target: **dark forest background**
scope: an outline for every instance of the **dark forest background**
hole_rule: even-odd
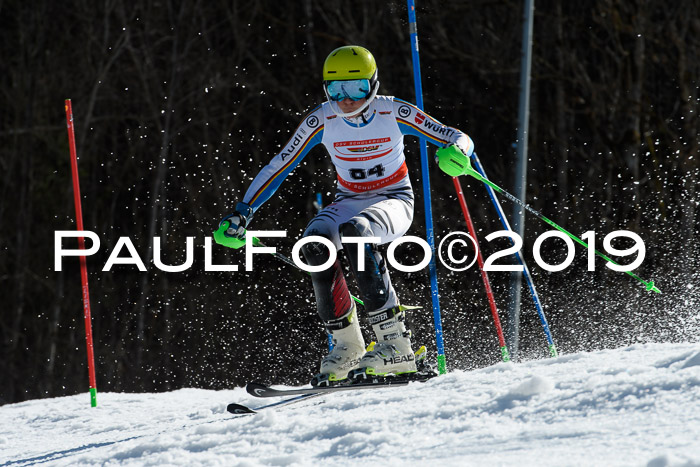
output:
[[[98,233],[103,248],[88,260],[98,391],[163,391],[182,387],[229,388],[254,378],[269,382],[306,383],[314,372],[327,344],[307,277],[270,257],[257,256],[255,272],[244,272],[244,252],[214,247],[214,263],[240,265],[238,273],[205,272],[203,245],[223,215],[230,213],[257,171],[282,147],[304,114],[322,102],[321,67],[328,52],[341,45],[360,44],[371,50],[378,62],[382,93],[414,101],[406,5],[399,1],[177,1],[171,0],[54,2],[0,1],[1,43],[0,190],[0,403],[79,393],[88,389],[78,258],[65,258],[62,272],[54,271],[54,231],[76,229],[63,99],[73,100],[85,228]],[[559,352],[567,353],[648,342],[696,341],[700,338],[698,252],[700,1],[598,0],[571,2],[537,0],[535,7],[527,203],[578,235],[595,229],[599,247],[605,234],[622,228],[641,234],[647,249],[646,261],[635,273],[654,281],[664,294],[651,294],[627,275],[608,270],[601,261],[588,273],[585,250],[577,246],[576,262],[564,272],[549,273],[533,264],[532,242],[550,227],[528,215],[524,249]],[[523,2],[514,0],[428,1],[419,1],[417,13],[426,112],[470,134],[489,177],[507,190],[513,189]],[[478,270],[455,274],[440,265],[439,274],[448,370],[469,370],[501,361],[496,335]],[[287,255],[313,213],[312,201],[317,191],[330,201],[335,177],[324,150],[318,146],[254,218],[254,229],[287,229],[289,238],[268,240]],[[412,314],[414,336],[434,351],[430,292],[426,270],[414,274],[392,272],[402,303],[427,307]],[[465,227],[450,179],[430,165],[436,238]],[[501,228],[483,186],[471,179],[461,180],[486,255],[506,246],[482,238]],[[519,359],[546,358],[547,345],[527,290],[523,290]],[[134,265],[115,265],[109,273],[101,270],[121,235],[130,237],[149,270],[140,273]],[[424,235],[418,140],[407,138],[407,154],[417,197],[412,235]],[[152,263],[154,237],[162,238],[165,264],[183,263],[188,236],[195,237],[195,265],[181,273],[161,273]],[[509,273],[491,273],[496,298],[504,321]],[[564,257],[564,248],[553,240],[545,257],[555,263]],[[410,263],[418,248],[399,248],[399,259]]]

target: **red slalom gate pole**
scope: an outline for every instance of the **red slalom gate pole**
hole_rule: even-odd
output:
[[[492,314],[497,332],[503,362],[511,361],[509,355],[505,341],[494,297],[487,273],[484,269],[484,262],[479,248],[476,250],[477,260],[486,292]],[[453,177],[453,181],[465,220],[470,234],[473,238],[476,244],[478,245],[476,234],[461,185],[457,177]]]
[[[81,272],[82,292],[82,296],[86,337],[89,379],[89,390],[91,398],[91,407],[97,407],[97,397],[96,380],[94,360],[94,351],[92,333],[86,257],[85,255],[79,256]],[[74,193],[74,200],[76,215],[77,229],[82,232],[83,228],[81,201],[74,130],[72,107],[70,99],[65,99],[65,106],[71,161],[73,189]],[[85,245],[84,237],[78,237],[79,250],[85,250]]]

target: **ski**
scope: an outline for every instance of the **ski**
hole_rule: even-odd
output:
[[[315,394],[318,395],[342,391],[348,391],[368,389],[377,389],[398,386],[403,386],[407,385],[411,382],[424,382],[435,376],[431,375],[414,375],[410,377],[404,377],[398,376],[379,380],[334,386],[312,387],[289,389],[274,389],[267,385],[261,383],[255,382],[248,383],[246,387],[247,392],[253,396],[265,398],[270,397],[278,397],[298,395],[298,396]]]
[[[342,391],[385,388],[395,386],[404,386],[412,382],[424,382],[438,375],[434,365],[426,361],[426,348],[422,345],[416,353],[416,363],[418,371],[414,373],[384,377],[362,373],[357,374],[355,381],[346,380],[336,385],[330,386],[322,386],[286,389],[276,389],[258,382],[251,382],[246,385],[247,392],[256,397],[266,398],[273,397],[288,397],[280,401],[259,407],[253,408],[240,404],[232,403],[227,406],[227,411],[233,414],[240,415],[254,414],[261,410],[271,408],[278,408],[330,393]]]
[[[237,415],[242,415],[255,414],[262,410],[272,408],[276,408],[285,406],[323,395],[322,393],[314,393],[308,394],[299,395],[273,403],[259,407],[253,408],[240,404],[232,403],[227,406],[227,412]]]
[[[414,374],[409,377],[403,377],[399,376],[366,382],[325,387],[298,388],[296,389],[274,389],[267,385],[256,382],[247,383],[246,388],[247,392],[256,397],[267,398],[293,396],[274,403],[258,407],[252,408],[242,404],[232,403],[227,406],[227,412],[237,415],[244,415],[255,414],[264,409],[277,408],[300,402],[334,392],[340,391],[384,388],[396,386],[404,386],[411,382],[424,382],[437,375],[429,374]]]

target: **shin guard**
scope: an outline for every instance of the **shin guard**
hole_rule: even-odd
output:
[[[326,323],[333,321],[347,314],[352,309],[352,302],[340,263],[337,259],[331,267],[323,271],[311,272],[318,313],[322,320]],[[304,245],[301,249],[307,263],[312,266],[323,265],[329,258],[329,252],[324,244],[311,242]]]

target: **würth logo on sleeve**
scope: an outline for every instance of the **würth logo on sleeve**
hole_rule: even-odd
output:
[[[419,113],[417,113],[415,117],[415,121],[417,124],[421,124],[425,120],[425,116],[423,114]]]

